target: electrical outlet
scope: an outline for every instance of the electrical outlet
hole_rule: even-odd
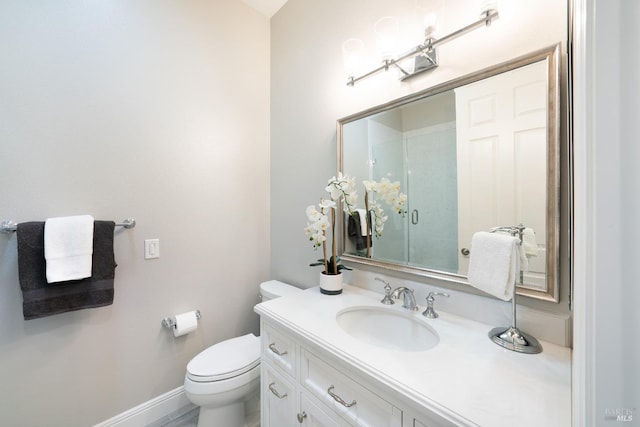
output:
[[[160,254],[159,239],[146,239],[144,242],[144,259],[150,259],[159,258]]]

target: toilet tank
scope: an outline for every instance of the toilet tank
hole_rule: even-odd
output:
[[[270,280],[260,284],[260,296],[261,301],[265,301],[284,296],[289,295],[300,292],[302,292],[302,289],[286,283],[275,280]]]

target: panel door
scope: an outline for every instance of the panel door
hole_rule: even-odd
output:
[[[504,75],[500,75],[456,89],[456,126],[457,132],[459,235],[458,253],[460,273],[467,274],[469,257],[461,253],[461,248],[470,248],[471,238],[476,231],[486,231],[493,227],[517,225],[521,223],[535,230],[540,253],[531,261],[530,270],[544,281],[545,261],[547,162],[547,147],[546,134],[547,116],[546,77],[545,62],[539,62]]]

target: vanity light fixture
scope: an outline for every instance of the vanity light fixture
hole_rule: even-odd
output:
[[[391,17],[384,17],[376,23],[376,28],[378,49],[382,59],[382,65],[356,77],[353,71],[353,63],[355,56],[360,54],[363,45],[360,45],[357,54],[354,50],[350,55],[345,49],[345,45],[349,40],[343,44],[343,52],[345,60],[345,64],[349,69],[347,73],[347,86],[353,86],[357,82],[382,71],[387,71],[392,67],[397,69],[401,72],[400,80],[404,80],[434,68],[438,66],[436,47],[444,44],[478,28],[491,25],[492,21],[499,17],[495,2],[486,2],[480,19],[460,29],[440,38],[435,37],[437,26],[437,17],[433,14],[425,16],[425,39],[423,43],[416,46],[395,58],[390,55],[384,44],[389,43],[380,32],[387,34],[392,30],[389,29],[392,24]],[[413,59],[413,70],[409,70],[401,62]],[[351,62],[351,66],[347,66],[347,57]],[[378,27],[386,29],[380,31]]]

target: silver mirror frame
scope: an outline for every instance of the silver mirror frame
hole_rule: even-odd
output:
[[[418,100],[540,61],[547,60],[548,72],[548,99],[547,160],[548,171],[547,180],[547,222],[546,237],[547,247],[546,270],[546,291],[517,287],[517,294],[541,300],[559,302],[560,254],[560,148],[561,143],[560,126],[561,97],[559,84],[560,78],[560,45],[558,44],[514,59],[435,86],[343,118],[337,121],[337,170],[343,173],[343,126],[348,123],[413,102]],[[463,275],[367,258],[345,253],[345,223],[343,216],[339,216],[338,227],[340,258],[356,266],[370,266],[407,274],[461,284],[469,285],[467,277]]]

